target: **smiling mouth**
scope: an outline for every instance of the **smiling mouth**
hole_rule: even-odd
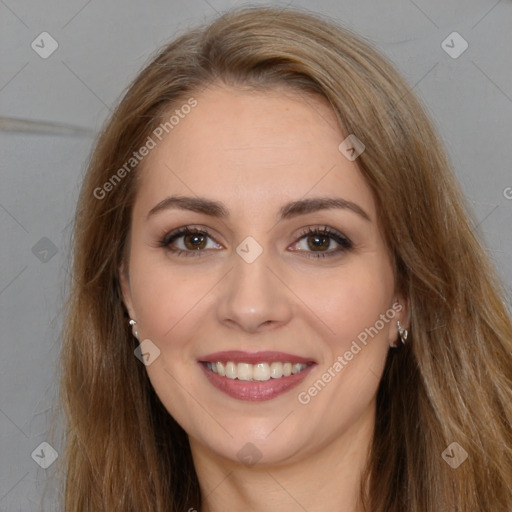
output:
[[[238,400],[254,402],[267,401],[287,393],[304,381],[317,365],[316,360],[290,353],[274,351],[262,351],[254,352],[239,350],[227,350],[213,353],[199,357],[197,362],[209,383],[223,393]]]
[[[305,363],[277,362],[279,361],[267,362],[262,362],[254,364],[230,361],[224,362],[216,361],[218,362],[202,362],[203,365],[211,372],[223,377],[234,380],[263,382],[272,379],[279,379],[301,373],[314,363],[313,362]]]

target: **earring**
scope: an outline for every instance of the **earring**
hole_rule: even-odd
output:
[[[130,318],[129,324],[132,328],[132,333],[135,338],[138,339],[138,332],[136,328],[135,327],[137,323],[135,320],[131,319]]]
[[[400,341],[402,345],[405,345],[408,335],[408,330],[402,327],[399,321],[397,321],[398,330],[399,334]]]

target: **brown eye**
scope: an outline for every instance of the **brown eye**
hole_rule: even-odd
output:
[[[159,246],[178,255],[189,256],[198,256],[205,253],[211,252],[208,249],[221,247],[208,232],[197,228],[185,227],[174,231],[168,234],[159,242]]]
[[[311,235],[307,237],[308,242],[308,246],[311,250],[315,251],[320,249],[328,249],[331,241],[329,237],[321,235]]]
[[[207,237],[202,234],[198,233],[194,233],[192,234],[188,234],[183,236],[184,244],[186,248],[190,250],[194,250],[203,249],[206,245]]]
[[[346,236],[335,230],[327,226],[320,228],[308,228],[302,233],[298,241],[293,245],[298,247],[292,250],[304,253],[308,257],[318,258],[321,257],[329,257],[339,255],[353,248],[353,244]]]

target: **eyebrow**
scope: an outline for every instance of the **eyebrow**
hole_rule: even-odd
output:
[[[305,214],[328,209],[345,209],[355,213],[367,221],[371,222],[369,215],[356,203],[340,198],[318,197],[316,198],[309,198],[293,201],[286,204],[279,210],[278,217],[283,220],[293,218]],[[223,203],[216,201],[200,197],[178,196],[169,196],[161,201],[152,208],[147,215],[147,219],[160,212],[171,209],[183,209],[203,214],[222,219],[227,219],[230,215],[230,213]]]

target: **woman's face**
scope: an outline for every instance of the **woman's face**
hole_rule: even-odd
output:
[[[296,461],[329,448],[358,429],[373,424],[376,393],[389,347],[397,340],[397,320],[404,322],[406,309],[395,305],[394,281],[392,265],[377,223],[374,199],[356,164],[338,149],[345,137],[338,127],[334,112],[320,98],[297,95],[286,89],[257,92],[216,85],[195,96],[198,104],[169,131],[143,161],[141,179],[133,211],[127,279],[122,279],[124,298],[131,317],[137,321],[137,329],[151,362],[146,368],[153,387],[167,409],[189,435],[193,451],[238,461],[274,464]],[[192,233],[175,232],[187,227]]]

